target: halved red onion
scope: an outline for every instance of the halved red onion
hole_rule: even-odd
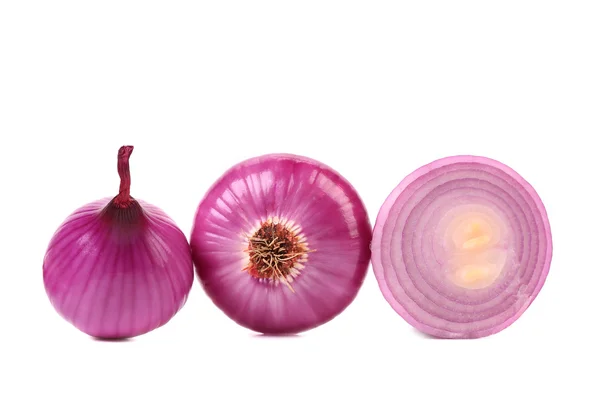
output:
[[[367,272],[370,256],[371,225],[363,203],[350,183],[328,166],[309,158],[286,154],[270,154],[246,160],[228,170],[213,186],[199,204],[191,236],[192,253],[198,277],[208,295],[223,312],[239,324],[254,331],[273,334],[292,334],[311,329],[330,320],[343,311],[356,296]]]
[[[515,322],[529,306],[542,288],[550,267],[552,255],[552,240],[549,222],[543,203],[531,185],[511,168],[495,160],[476,156],[454,156],[435,161],[418,169],[405,178],[390,194],[381,208],[375,223],[372,247],[372,262],[377,281],[387,301],[405,320],[424,333],[443,338],[477,338],[497,333]]]

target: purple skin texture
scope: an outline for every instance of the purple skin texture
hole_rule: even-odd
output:
[[[145,226],[133,230],[108,222],[101,212],[111,199],[107,198],[89,204],[75,211],[61,226],[51,240],[43,263],[43,279],[47,294],[52,304],[59,314],[80,330],[94,337],[109,339],[129,338],[149,332],[167,323],[184,305],[193,282],[193,269],[190,248],[184,235],[163,211],[138,199],[144,211]]]
[[[320,162],[304,157],[287,154],[270,154],[242,161],[224,173],[210,189],[198,207],[191,236],[192,254],[198,277],[205,291],[215,304],[229,317],[243,327],[266,334],[294,334],[314,328],[330,320],[339,314],[353,301],[364,281],[370,258],[371,225],[364,205],[353,187],[335,171]],[[248,264],[248,238],[268,218],[278,218],[299,226],[311,252],[303,263],[304,267],[291,283],[293,290],[277,281],[260,279],[243,270]]]
[[[548,275],[552,256],[552,234],[544,205],[533,187],[515,171],[498,161],[478,156],[454,156],[437,160],[418,169],[403,179],[387,198],[379,211],[374,227],[372,247],[372,264],[376,279],[385,298],[395,311],[414,327],[424,333],[438,338],[476,338],[492,335],[508,327],[522,315],[539,293]],[[502,215],[509,229],[505,247],[508,257],[502,274],[491,286],[477,290],[461,288],[439,278],[441,265],[439,254],[443,254],[443,247],[436,242],[436,225],[451,208],[461,203],[482,205],[497,210],[498,215]]]

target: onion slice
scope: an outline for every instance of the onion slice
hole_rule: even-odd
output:
[[[343,311],[355,298],[365,278],[370,258],[371,227],[365,207],[353,187],[339,174],[327,166],[315,160],[290,154],[269,154],[241,162],[224,173],[212,187],[198,206],[191,237],[192,254],[198,277],[209,297],[223,312],[240,325],[255,331],[270,334],[292,334],[311,329],[328,321]]]
[[[490,335],[505,329],[520,317],[539,293],[548,275],[552,256],[552,236],[545,208],[534,188],[515,171],[498,161],[478,156],[454,156],[437,160],[416,170],[404,179],[391,193],[381,207],[374,226],[372,249],[372,265],[380,288],[386,300],[406,321],[424,333],[441,338],[476,338]]]

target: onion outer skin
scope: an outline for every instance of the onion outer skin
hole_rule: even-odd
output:
[[[544,204],[532,186],[514,170],[499,161],[480,156],[460,155],[439,159],[417,169],[402,180],[388,196],[380,209],[374,226],[372,247],[372,266],[377,281],[384,298],[397,313],[410,324],[421,332],[439,338],[479,338],[495,334],[505,329],[517,320],[531,304],[542,289],[550,269],[553,247],[551,229]],[[510,179],[514,190],[511,195],[520,195],[532,205],[529,210],[541,223],[537,232],[532,232],[541,238],[537,247],[542,250],[539,275],[536,282],[532,283],[533,287],[520,286],[524,293],[502,293],[517,299],[510,309],[511,315],[506,319],[481,329],[470,328],[468,320],[462,329],[456,329],[456,325],[450,325],[426,323],[420,320],[432,317],[419,303],[425,303],[427,308],[434,307],[426,296],[413,289],[414,283],[397,277],[399,271],[404,272],[406,268],[404,260],[394,262],[390,256],[393,246],[400,246],[404,237],[396,238],[389,234],[389,229],[402,229],[395,225],[403,205],[410,201],[416,193],[421,196],[417,189],[412,192],[412,186],[426,181],[430,175],[461,164],[472,165],[483,170],[490,170]],[[403,201],[397,201],[404,193],[408,197]],[[520,266],[517,268],[530,269],[531,265]],[[466,298],[457,297],[459,301],[467,302]],[[407,287],[412,291],[410,296],[406,294]],[[450,307],[449,303],[439,307]],[[473,313],[478,312],[475,304]],[[526,231],[525,236],[533,233]],[[413,299],[418,296],[418,302]],[[452,311],[447,311],[449,316]]]
[[[118,225],[111,224],[102,218],[102,211],[112,199],[106,198],[88,204],[78,209],[63,222],[51,240],[44,260],[43,275],[46,292],[53,306],[61,316],[81,331],[91,336],[106,339],[121,339],[142,335],[166,324],[185,304],[193,282],[193,270],[189,245],[184,235],[162,210],[143,201],[138,200],[144,212],[143,219],[148,223],[138,231],[124,234]]]
[[[337,172],[319,161],[293,154],[277,153],[250,158],[228,169],[211,187],[198,206],[191,235],[192,253],[197,276],[204,290],[218,308],[239,325],[259,333],[276,335],[295,334],[312,329],[329,321],[341,313],[355,298],[364,281],[370,260],[370,242],[372,230],[365,206],[351,184]],[[291,284],[294,293],[285,285],[260,280],[241,270],[250,261],[245,252],[248,235],[269,218],[292,221],[301,228],[311,250],[304,268]]]
[[[190,246],[184,234],[164,211],[150,203],[130,197],[130,183],[129,159],[134,146],[123,146],[119,149],[117,168],[121,181],[118,195],[112,198],[105,198],[84,205],[67,217],[52,236],[43,260],[43,280],[46,293],[55,310],[65,319],[81,331],[91,336],[103,339],[118,339],[129,338],[147,333],[167,323],[185,304],[192,286],[194,273]]]

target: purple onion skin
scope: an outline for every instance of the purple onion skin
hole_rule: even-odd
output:
[[[190,248],[184,234],[161,209],[142,200],[135,200],[128,196],[128,181],[127,196],[131,202],[121,207],[115,204],[119,196],[95,201],[78,209],[63,222],[50,241],[43,263],[43,279],[46,291],[51,303],[59,314],[81,331],[94,337],[106,339],[120,339],[138,336],[151,331],[167,323],[185,304],[193,282],[193,267]]]
[[[371,226],[364,205],[353,187],[335,171],[320,162],[304,157],[288,154],[269,154],[244,161],[231,168],[213,185],[199,205],[191,235],[192,254],[198,278],[209,297],[229,317],[243,327],[266,334],[293,334],[312,329],[329,321],[342,312],[355,298],[364,280],[370,259]],[[248,237],[263,222],[275,217],[292,221],[300,227],[310,251],[304,267],[288,286],[280,282],[256,277],[243,270],[249,264]]]
[[[542,288],[549,272],[552,256],[552,234],[544,205],[533,187],[515,171],[498,161],[478,156],[454,156],[437,160],[418,169],[405,178],[391,193],[381,207],[375,223],[372,247],[372,266],[380,288],[385,298],[397,313],[421,332],[440,338],[479,338],[500,332],[516,321],[532,303]],[[491,286],[474,290],[460,288],[444,282],[436,276],[443,248],[435,242],[436,224],[445,212],[444,202],[455,205],[462,201],[483,204],[497,209],[500,215],[504,215],[510,229],[505,245],[508,257],[501,275]]]

